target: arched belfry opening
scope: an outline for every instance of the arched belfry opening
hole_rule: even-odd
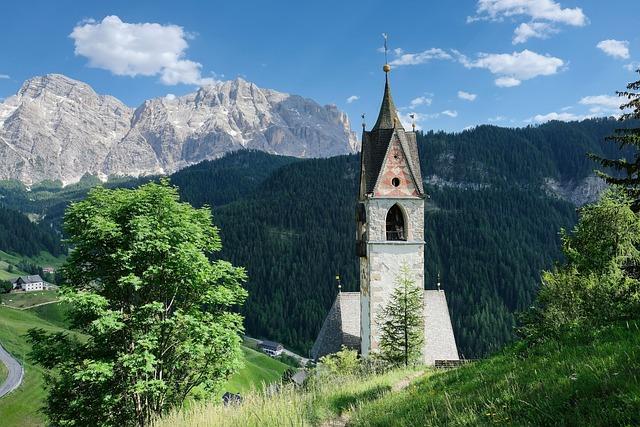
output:
[[[406,228],[404,215],[402,210],[398,204],[394,204],[389,210],[386,217],[386,240],[391,241],[407,241],[407,232]]]

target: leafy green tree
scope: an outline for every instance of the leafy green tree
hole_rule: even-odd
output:
[[[9,293],[13,288],[13,286],[11,282],[10,281],[2,280],[0,282],[0,293]]]
[[[562,231],[563,252],[567,261],[550,271],[543,272],[541,288],[535,306],[525,313],[520,331],[523,336],[535,340],[558,337],[568,331],[585,327],[594,328],[619,320],[638,318],[640,311],[640,282],[635,275],[640,266],[640,216],[632,211],[633,199],[622,189],[616,188],[605,193],[599,202],[584,207],[581,211],[580,219],[570,235]]]
[[[358,370],[360,365],[357,351],[348,348],[342,345],[341,351],[324,356],[319,360],[320,364],[329,374],[338,375],[350,375],[355,374]]]
[[[205,396],[215,391],[240,366],[242,317],[233,311],[248,296],[242,285],[246,278],[244,270],[224,261],[210,262],[206,254],[221,250],[221,242],[208,208],[195,209],[189,204],[179,202],[177,190],[164,181],[159,184],[146,184],[134,190],[98,188],[90,192],[86,200],[72,204],[66,212],[64,225],[73,249],[63,269],[66,283],[62,290],[63,299],[69,306],[70,327],[85,335],[81,338],[65,333],[52,334],[40,329],[29,330],[29,339],[33,346],[32,359],[51,371],[46,377],[49,390],[45,411],[52,424],[67,426],[85,425],[110,426],[149,425],[153,418],[181,404],[191,395]]]
[[[423,296],[423,290],[417,286],[408,267],[403,265],[398,276],[396,286],[387,305],[381,312],[377,320],[380,325],[381,334],[380,339],[380,357],[392,366],[402,365],[407,366],[421,361],[422,345],[424,341]]]
[[[625,158],[614,159],[610,159],[592,154],[589,154],[591,158],[597,161],[606,168],[611,168],[617,172],[622,172],[624,176],[616,175],[610,175],[604,172],[598,172],[601,177],[608,183],[622,186],[634,200],[633,207],[635,211],[640,211],[640,127],[628,127],[616,130],[614,134],[605,139],[615,142],[621,150],[626,147],[632,148],[634,153],[632,161]],[[622,114],[618,120],[623,121],[640,120],[640,80],[627,84],[627,90],[616,92],[618,96],[624,99],[620,109],[627,111]],[[640,69],[636,70],[640,75]]]

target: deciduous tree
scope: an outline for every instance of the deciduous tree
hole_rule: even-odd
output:
[[[65,229],[73,249],[64,268],[63,300],[70,306],[68,318],[71,328],[83,335],[30,330],[29,335],[33,348],[31,358],[49,370],[47,381],[49,393],[44,410],[53,425],[113,426],[148,425],[154,417],[182,404],[186,398],[196,392],[200,396],[213,392],[239,367],[241,357],[242,318],[233,308],[243,303],[247,294],[242,285],[246,278],[244,270],[224,261],[209,261],[208,255],[221,249],[221,242],[208,208],[195,209],[188,204],[180,202],[176,189],[164,182],[147,184],[134,190],[108,190],[100,188],[91,191],[85,200],[71,205],[65,215]]]

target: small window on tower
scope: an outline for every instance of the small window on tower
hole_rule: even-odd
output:
[[[394,187],[398,187],[400,185],[400,181],[398,177],[392,179],[392,184]]]

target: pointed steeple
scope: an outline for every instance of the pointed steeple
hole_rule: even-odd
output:
[[[373,131],[380,129],[393,129],[397,127],[402,128],[402,125],[397,115],[397,111],[391,95],[389,80],[389,76],[390,66],[386,63],[383,68],[385,72],[385,86],[383,98],[378,118],[372,130]]]

